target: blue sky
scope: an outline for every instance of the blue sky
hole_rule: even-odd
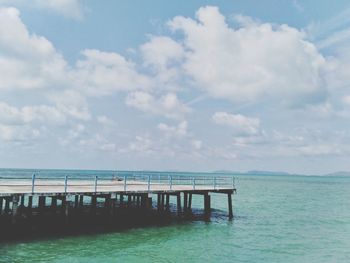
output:
[[[238,171],[257,170],[286,171],[296,173],[319,174],[341,170],[349,170],[350,136],[349,129],[350,107],[350,78],[348,72],[350,64],[350,6],[347,1],[226,1],[147,1],[11,0],[0,0],[0,167],[53,168],[182,170],[197,171],[230,170]]]

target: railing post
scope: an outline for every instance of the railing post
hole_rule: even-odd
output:
[[[151,177],[149,174],[148,176],[148,192],[150,192],[151,181]]]
[[[96,194],[97,190],[98,178],[98,177],[99,176],[95,176],[94,187],[94,191]]]
[[[126,191],[127,183],[127,177],[125,174],[124,179],[124,191]]]
[[[195,186],[196,182],[195,183],[195,178],[192,178],[193,190],[195,190]]]
[[[235,177],[232,177],[232,186],[234,190],[235,187]]]
[[[64,192],[67,193],[67,186],[68,176],[65,176],[64,188]]]
[[[172,176],[170,174],[169,176],[169,189],[172,190],[172,184],[173,184],[172,180]]]
[[[32,176],[32,193],[34,193],[35,187],[35,179],[36,175],[34,173]]]

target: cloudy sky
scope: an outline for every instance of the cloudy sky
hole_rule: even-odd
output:
[[[108,169],[137,169],[202,171],[225,170],[243,171],[256,169],[313,174],[320,174],[340,170],[350,170],[350,4],[346,1],[283,0],[257,1],[175,1],[151,0],[147,1],[47,0],[0,0],[0,167]]]

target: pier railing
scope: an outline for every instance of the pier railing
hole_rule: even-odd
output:
[[[230,190],[235,189],[235,178],[232,176],[210,175],[195,175],[197,176],[170,174],[140,174],[136,173],[130,174],[121,174],[88,176],[75,175],[57,176],[45,176],[38,174],[34,174],[31,176],[18,176],[0,177],[0,194],[5,193],[45,193],[49,192],[60,193],[85,192],[95,193],[98,192],[143,192],[187,190]]]

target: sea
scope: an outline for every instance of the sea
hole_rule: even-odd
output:
[[[212,215],[210,220],[191,220],[167,224],[160,226],[138,227],[106,233],[98,233],[75,236],[64,236],[22,240],[0,243],[0,263],[17,262],[49,262],[62,263],[89,262],[93,263],[126,262],[191,262],[195,263],[210,262],[256,262],[311,263],[350,262],[350,177],[324,176],[266,175],[243,174],[236,175],[230,174],[235,177],[237,192],[233,197],[234,219],[230,221],[227,216],[227,199],[225,195],[212,194]],[[96,174],[113,174],[115,171],[18,170],[14,169],[1,169],[0,176],[30,175],[34,172],[53,176],[71,174],[76,174],[90,176]],[[194,197],[193,204],[195,213],[202,213],[203,197]],[[193,176],[203,174],[193,172]]]

